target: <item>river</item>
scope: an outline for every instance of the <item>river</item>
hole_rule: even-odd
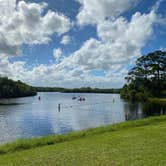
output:
[[[21,138],[29,138],[49,135],[52,134],[61,134],[66,133],[72,131],[80,130],[105,125],[112,124],[129,120],[139,119],[144,117],[143,111],[140,103],[132,103],[126,102],[120,98],[120,94],[92,94],[66,93],[46,92],[44,93],[38,93],[38,96],[32,97],[21,98],[0,100],[0,103],[4,103],[4,105],[0,105],[0,143],[10,142]],[[80,96],[85,98],[85,101],[77,101]],[[72,100],[73,97],[78,97],[74,100]],[[58,106],[60,103],[60,111]],[[41,99],[39,101],[39,95]]]

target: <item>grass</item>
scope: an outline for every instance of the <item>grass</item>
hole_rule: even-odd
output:
[[[78,132],[70,133],[66,135],[52,136],[34,139],[26,140],[19,140],[13,143],[7,144],[0,147],[0,165],[19,166],[29,165],[32,166],[38,165],[43,166],[50,165],[48,166],[61,165],[67,165],[71,166],[76,165],[95,165],[93,166],[102,165],[144,165],[148,166],[157,165],[166,165],[166,145],[165,147],[166,139],[166,116],[162,116],[160,117],[156,117],[135,121],[128,122],[117,124],[110,126],[101,127]]]

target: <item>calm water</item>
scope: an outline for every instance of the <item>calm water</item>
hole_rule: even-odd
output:
[[[120,122],[127,120],[142,118],[144,116],[142,112],[141,105],[138,103],[129,103],[122,100],[118,94],[76,94],[54,93],[38,93],[39,95],[34,97],[23,98],[3,100],[0,101],[1,102],[12,105],[8,105],[0,106],[0,143],[12,141],[21,138],[28,138],[53,134],[66,133],[70,131],[79,130]],[[77,97],[81,96],[86,98],[86,101],[81,102],[77,100],[72,100],[73,95]],[[58,104],[61,103],[61,112],[58,111]],[[41,100],[39,101],[37,96],[41,96]]]

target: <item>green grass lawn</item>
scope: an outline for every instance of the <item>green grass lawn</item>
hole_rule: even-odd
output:
[[[17,142],[0,147],[0,151],[5,153],[0,155],[0,165],[5,166],[60,166],[69,166],[80,166],[78,165],[87,166],[117,166],[121,165],[130,166],[166,166],[166,116],[162,116],[138,121],[128,122],[106,127],[101,127],[96,129],[92,129],[85,131],[72,133],[65,136],[53,137],[46,137],[38,139],[17,141]],[[42,142],[42,140],[46,142],[40,146],[39,142]],[[49,140],[51,145],[45,145],[49,144]]]

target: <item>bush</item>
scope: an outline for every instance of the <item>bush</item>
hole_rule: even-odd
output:
[[[166,102],[164,100],[156,99],[149,99],[151,100],[147,100],[144,104],[143,106],[143,110],[145,114],[145,115],[149,116],[156,115],[165,114],[166,112]]]

